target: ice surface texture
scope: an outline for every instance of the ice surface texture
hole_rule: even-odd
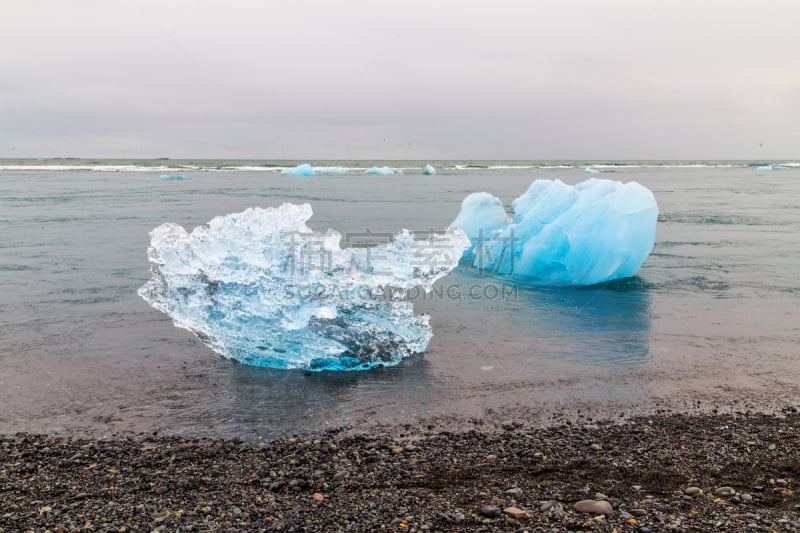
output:
[[[560,285],[589,285],[635,275],[654,247],[658,207],[652,192],[636,182],[624,183],[602,179],[592,178],[573,186],[567,185],[559,180],[535,180],[526,193],[512,202],[514,217],[508,224],[502,223],[502,202],[488,193],[475,193],[466,198],[456,219],[450,227],[461,229],[472,239],[474,245],[463,255],[474,267],[487,272],[538,283]]]
[[[365,172],[367,174],[377,174],[384,175],[395,174],[394,170],[388,167],[372,167]]]
[[[137,291],[150,305],[170,316],[176,325],[194,332],[206,345],[223,355],[254,366],[319,370],[346,370],[395,365],[404,357],[424,351],[432,335],[427,317],[415,315],[412,304],[404,299],[410,289],[430,291],[434,282],[454,268],[470,240],[459,230],[421,236],[402,231],[389,242],[370,248],[340,248],[340,236],[336,231],[314,232],[305,224],[312,214],[311,206],[288,204],[275,208],[251,208],[243,212],[217,217],[189,233],[179,225],[168,223],[153,229],[148,253],[153,277]]]
[[[298,176],[316,176],[316,173],[310,164],[301,164],[292,169],[286,169],[281,171],[281,175]]]

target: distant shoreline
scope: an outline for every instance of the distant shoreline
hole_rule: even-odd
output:
[[[167,172],[174,171],[218,172],[222,171],[279,172],[291,169],[302,163],[308,163],[324,174],[327,169],[355,173],[364,172],[372,166],[387,166],[401,173],[420,173],[429,164],[446,172],[465,172],[482,171],[576,169],[581,171],[588,168],[602,173],[649,168],[767,168],[778,170],[800,170],[800,160],[579,160],[343,160],[227,159],[178,159],[164,158],[142,159],[61,158],[0,158],[0,171],[98,171],[102,172],[139,171]]]

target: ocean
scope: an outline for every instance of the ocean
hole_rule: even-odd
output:
[[[0,433],[23,431],[100,435],[131,431],[266,438],[344,426],[433,423],[480,423],[491,420],[556,416],[566,411],[590,417],[662,409],[763,409],[800,401],[800,163],[789,161],[771,171],[758,170],[765,162],[436,161],[437,176],[421,175],[427,161],[319,161],[314,166],[349,168],[349,174],[309,177],[279,175],[298,161],[82,160],[0,160]],[[454,219],[466,194],[489,191],[508,205],[536,179],[557,179],[573,184],[592,176],[641,183],[653,191],[660,208],[655,249],[636,277],[591,287],[561,288],[516,285],[460,267],[437,283],[438,290],[415,298],[416,311],[430,314],[434,336],[424,354],[407,358],[398,366],[361,372],[311,372],[254,368],[221,357],[146,303],[135,292],[149,279],[148,232],[167,221],[192,229],[219,215],[289,202],[310,204],[315,212],[309,224],[316,230],[335,229],[342,234],[442,230]],[[364,175],[363,170],[377,164],[403,170],[390,176]],[[162,181],[161,174],[182,174],[190,180]],[[584,174],[586,164],[603,174]]]

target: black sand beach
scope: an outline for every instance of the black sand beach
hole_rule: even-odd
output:
[[[508,419],[491,429],[442,431],[434,427],[403,426],[365,433],[356,428],[257,443],[240,440],[187,439],[154,435],[89,440],[25,434],[0,437],[0,532],[33,531],[491,531],[794,531],[800,528],[800,497],[796,494],[800,464],[800,417],[794,408],[777,413],[659,414],[612,422],[588,419],[554,420],[550,426],[531,426],[520,420]]]

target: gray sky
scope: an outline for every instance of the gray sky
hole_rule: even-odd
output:
[[[329,0],[0,0],[0,157],[110,157],[451,159],[800,159],[800,3],[796,0],[532,0],[483,2],[440,0],[351,0],[333,3]]]

